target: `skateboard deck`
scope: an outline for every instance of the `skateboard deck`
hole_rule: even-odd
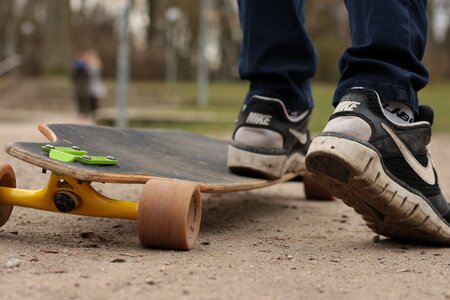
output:
[[[37,127],[49,141],[52,146],[61,147],[70,147],[75,146],[87,151],[93,155],[113,156],[119,163],[111,166],[95,165],[87,165],[80,163],[68,163],[55,160],[49,157],[42,149],[43,143],[18,142],[6,147],[7,153],[19,159],[50,171],[82,181],[113,183],[145,183],[151,179],[157,178],[174,179],[192,182],[198,184],[202,192],[232,192],[258,188],[290,180],[299,174],[288,174],[277,180],[269,180],[240,176],[229,172],[226,165],[228,142],[184,131],[155,129],[149,130],[110,128],[112,127],[67,124],[42,124]]]

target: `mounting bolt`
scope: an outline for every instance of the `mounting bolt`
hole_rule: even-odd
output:
[[[87,155],[83,155],[82,158],[87,160],[91,160],[93,158],[91,156]]]
[[[45,146],[46,148],[55,149],[55,146],[50,144],[46,144]]]
[[[80,147],[73,145],[75,146],[70,147],[74,150],[80,151],[82,149]]]
[[[58,211],[66,213],[72,211],[77,208],[79,203],[78,198],[76,195],[69,192],[58,192],[54,197],[54,204]]]
[[[110,160],[115,160],[115,157],[111,155],[106,156],[106,158]]]

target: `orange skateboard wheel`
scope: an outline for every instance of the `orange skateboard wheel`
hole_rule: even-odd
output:
[[[10,165],[6,164],[0,164],[0,186],[2,187],[6,187],[15,188],[16,186],[16,179],[15,174],[13,169]],[[0,227],[2,226],[8,221],[13,209],[13,205],[0,204]]]
[[[334,200],[335,198],[331,193],[324,188],[310,172],[306,171],[303,178],[304,184],[304,189],[306,197],[309,200],[323,200],[327,201]]]
[[[144,187],[139,205],[137,222],[138,224],[138,234],[141,244],[146,247],[185,250],[191,250],[194,246],[199,234],[201,219],[201,212],[202,208],[201,193],[198,185],[188,182],[176,180],[164,180],[154,179],[148,181]]]

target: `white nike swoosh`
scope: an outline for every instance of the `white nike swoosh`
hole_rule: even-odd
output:
[[[386,131],[392,138],[400,150],[403,156],[407,162],[416,173],[420,177],[427,183],[433,186],[436,182],[435,174],[434,173],[433,166],[430,154],[428,152],[428,163],[426,167],[421,164],[416,159],[405,145],[395,133],[386,125],[382,122],[382,126]]]
[[[289,132],[297,138],[302,144],[306,144],[308,140],[308,136],[306,132],[305,133],[301,132],[298,131],[290,127]]]

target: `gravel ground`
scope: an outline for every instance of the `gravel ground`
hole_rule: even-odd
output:
[[[0,231],[0,299],[337,299],[450,299],[450,252],[448,248],[395,242],[375,235],[363,224],[362,219],[340,201],[326,202],[305,201],[301,183],[289,183],[257,191],[218,195],[204,195],[204,210],[200,238],[194,250],[187,252],[181,252],[144,249],[138,243],[135,221],[81,217],[49,213],[16,207],[10,220]],[[17,123],[3,121],[0,125],[0,141],[2,145],[15,141],[43,141],[34,125],[41,121],[73,120],[73,116],[58,116],[36,115],[31,119]],[[450,171],[447,164],[450,159],[450,136],[436,134],[433,138],[432,149],[443,191],[450,199],[450,189],[447,184],[450,178]],[[13,165],[20,188],[41,188],[49,176],[41,174],[40,170],[2,153],[0,160]],[[142,185],[99,185],[99,189],[112,196],[124,199],[138,199]]]

